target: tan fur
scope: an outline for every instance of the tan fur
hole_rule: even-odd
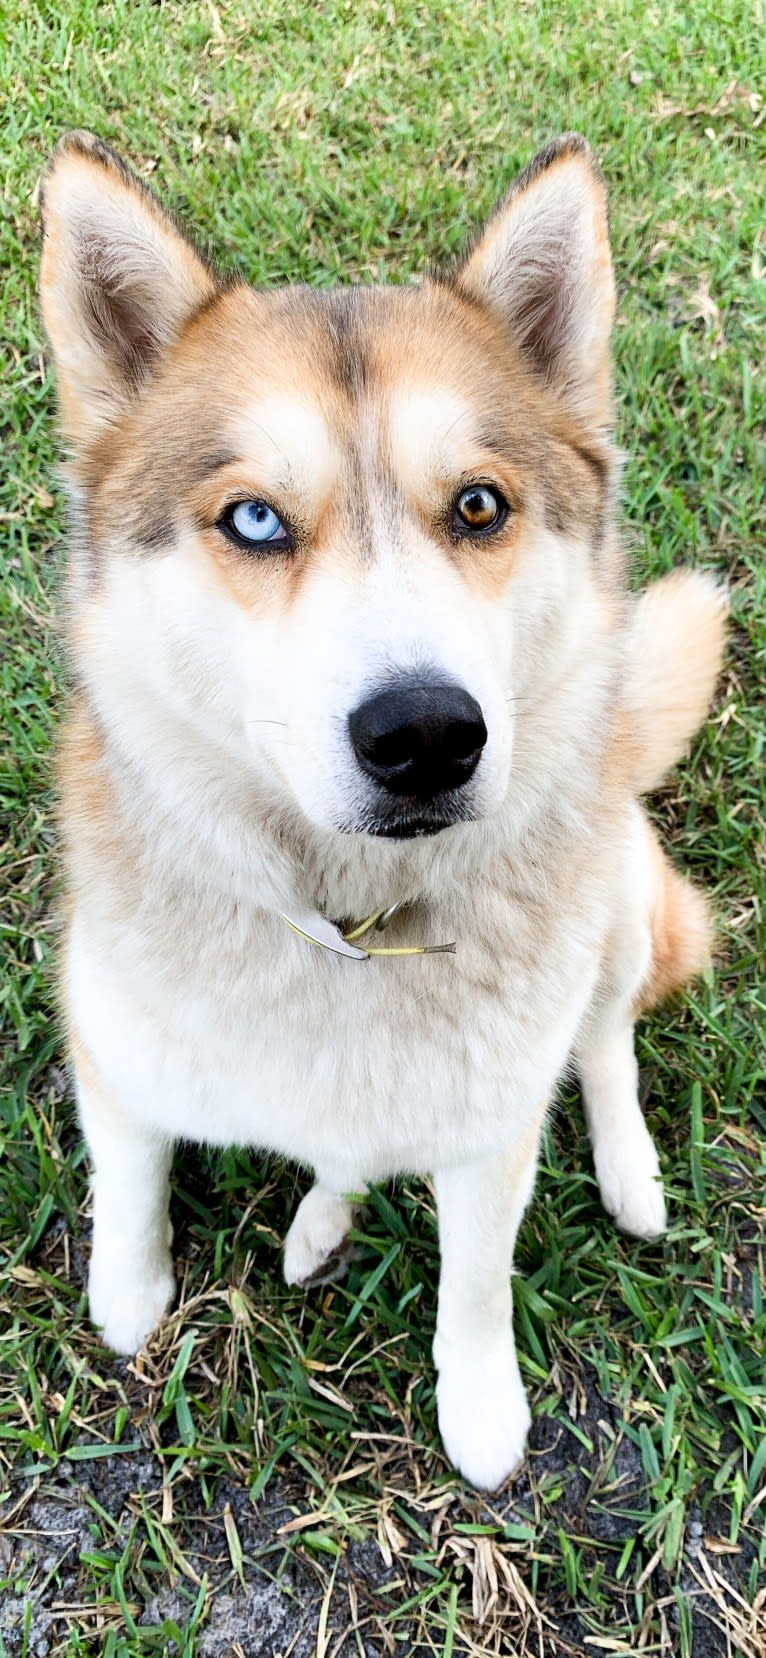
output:
[[[84,200],[92,201],[94,176],[100,178],[103,194],[121,216],[126,248],[131,246],[134,224],[151,224],[151,237],[133,243],[133,267],[146,289],[148,326],[156,328],[156,347],[166,344],[173,330],[215,292],[215,282],[204,262],[178,234],[154,197],[116,156],[88,132],[73,132],[65,137],[56,149],[56,165],[50,169],[45,182],[45,229],[41,273],[41,295],[49,331],[56,340],[59,391],[63,428],[67,437],[83,444],[100,430],[104,419],[126,405],[125,390],[115,366],[83,341],[76,293],[83,288],[79,257],[68,232],[68,217],[58,209],[65,199],[68,206],[80,191]],[[151,287],[168,288],[167,276],[171,265],[174,272],[173,296],[166,314],[152,303]],[[124,360],[131,379],[133,364],[129,353]]]
[[[649,972],[638,993],[633,1010],[636,1018],[680,989],[709,966],[713,932],[710,908],[703,894],[679,874],[661,847],[656,834],[651,831],[650,838],[653,873],[653,897],[650,914],[651,960]]]
[[[524,352],[533,360],[538,359],[555,384],[552,365],[561,354],[566,360],[566,373],[558,377],[557,391],[563,407],[586,416],[591,426],[606,428],[612,420],[612,381],[609,339],[615,308],[615,288],[609,244],[604,178],[590,150],[576,134],[565,134],[534,159],[511,188],[461,268],[458,279],[466,291],[480,296],[513,322]],[[566,222],[587,221],[587,235],[572,257],[573,271],[587,267],[588,294],[599,296],[593,311],[595,327],[578,329],[569,317],[568,339],[560,338],[551,318],[542,262],[537,258],[527,261],[525,250],[530,215],[546,223],[552,245],[566,233]],[[575,157],[582,161],[582,166],[572,166]]]

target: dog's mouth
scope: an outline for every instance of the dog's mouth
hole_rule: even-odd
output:
[[[369,827],[365,832],[373,837],[400,840],[433,836],[454,825],[460,819],[450,818],[438,820],[410,818]]]
[[[446,800],[425,807],[421,801],[408,809],[404,806],[398,810],[382,815],[366,817],[358,821],[342,825],[342,833],[361,833],[372,838],[379,838],[397,841],[418,838],[432,837],[458,824],[474,821],[478,814],[457,801],[450,802]]]

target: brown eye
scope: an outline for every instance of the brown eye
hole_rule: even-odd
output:
[[[459,534],[487,532],[499,528],[504,521],[507,514],[507,504],[497,491],[486,485],[474,484],[464,489],[456,500],[452,517],[452,531]]]

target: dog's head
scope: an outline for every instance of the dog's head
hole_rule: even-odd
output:
[[[596,606],[592,576],[609,517],[611,464],[609,339],[614,305],[603,182],[585,141],[569,135],[548,146],[525,171],[458,268],[414,287],[258,290],[218,279],[139,180],[95,138],[75,133],[58,146],[46,183],[42,300],[55,360],[82,532],[77,628],[81,655],[125,716],[148,701],[230,752],[321,829],[404,839],[495,813],[510,790],[516,713],[558,669]]]

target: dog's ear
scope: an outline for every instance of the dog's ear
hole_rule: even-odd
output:
[[[61,141],[54,152],[44,184],[43,203],[44,237],[41,277],[42,312],[57,366],[64,432],[74,443],[88,441],[125,408],[151,375],[163,353],[193,313],[217,291],[217,279],[139,178],[95,136],[75,131]]]
[[[498,207],[456,273],[457,287],[498,313],[531,366],[575,414],[598,427],[611,421],[611,371],[609,341],[616,303],[609,243],[606,192],[602,175],[587,142],[577,134],[566,134],[548,145],[533,159]]]

